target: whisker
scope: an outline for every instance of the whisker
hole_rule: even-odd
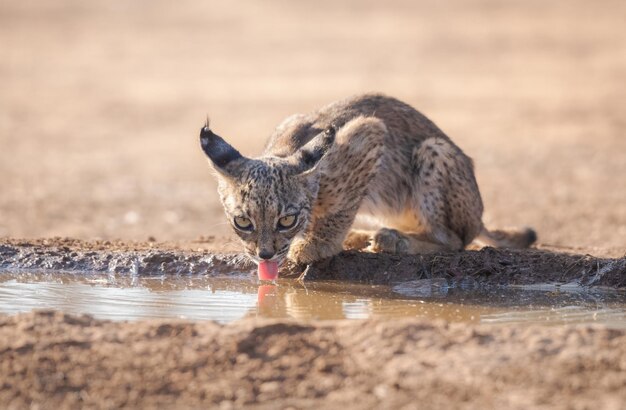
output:
[[[206,228],[208,229],[212,229],[216,227],[227,225],[231,225],[230,224],[229,222],[219,222],[221,223],[212,224],[207,226]]]

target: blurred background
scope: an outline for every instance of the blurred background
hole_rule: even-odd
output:
[[[485,223],[495,227],[527,225],[537,228],[542,243],[566,246],[626,247],[626,4],[623,0],[565,0],[329,1],[180,1],[58,0],[53,2],[1,0],[0,11],[0,237],[71,236],[81,238],[105,238],[179,240],[229,233],[208,166],[198,144],[198,132],[208,112],[214,130],[249,155],[259,154],[268,134],[285,117],[296,112],[306,112],[353,94],[375,91],[398,97],[425,113],[474,159],[486,208]]]

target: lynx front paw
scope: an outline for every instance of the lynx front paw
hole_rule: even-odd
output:
[[[372,242],[368,249],[372,252],[378,253],[382,252],[398,254],[406,254],[409,250],[409,240],[397,230],[393,229],[381,228],[383,229],[378,230],[372,239]]]
[[[310,264],[314,262],[334,256],[342,251],[341,245],[337,246],[338,245],[320,241],[300,241],[292,243],[288,258],[296,264]]]

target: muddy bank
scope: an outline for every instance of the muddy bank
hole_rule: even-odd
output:
[[[255,408],[301,408],[340,407],[350,409],[413,406],[418,402],[425,408],[497,408],[528,409],[593,408],[618,409],[626,400],[626,332],[596,328],[496,327],[459,325],[411,320],[382,323],[373,321],[300,324],[285,322],[263,322],[243,321],[223,327],[210,322],[195,323],[155,321],[132,323],[116,323],[50,312],[40,312],[0,318],[0,401],[9,408],[108,408],[205,407],[236,408],[245,405]]]
[[[585,286],[607,286],[615,288],[626,288],[626,257],[616,258],[605,258],[544,250],[512,250],[486,248],[482,250],[411,256],[403,256],[354,252],[345,252],[328,260],[313,265],[307,275],[306,280],[327,279],[382,284],[429,278],[444,278],[452,282],[470,278],[480,284],[503,285],[524,285],[542,283],[573,283]],[[168,244],[116,242],[88,242],[65,239],[49,239],[32,241],[3,240],[0,244],[0,269],[59,271],[83,273],[90,272],[111,272],[138,275],[221,275],[251,271],[255,268],[241,256],[235,253],[216,253],[213,249],[222,250],[214,241],[190,244]],[[282,271],[282,276],[299,276],[304,268],[300,266],[286,265]]]

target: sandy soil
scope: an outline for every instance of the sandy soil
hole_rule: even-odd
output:
[[[0,318],[0,400],[8,408],[185,408],[238,408],[244,405],[254,408],[338,408],[353,409],[386,408],[547,409],[621,409],[626,399],[626,332],[595,328],[499,327],[495,328],[418,321],[313,323],[265,322],[243,321],[224,327],[211,323],[158,322],[114,323],[50,312],[40,312]]]
[[[506,1],[477,0],[376,2],[362,1],[295,3],[276,0],[260,2],[135,1],[125,2],[65,0],[46,3],[28,0],[0,3],[0,144],[0,236],[23,237],[71,236],[80,238],[190,240],[202,235],[222,235],[228,233],[215,192],[215,187],[197,141],[197,133],[208,111],[214,128],[249,155],[259,154],[265,137],[281,119],[295,112],[306,112],[348,95],[377,90],[401,98],[427,114],[475,159],[479,182],[486,204],[485,222],[494,227],[528,225],[537,229],[541,243],[563,246],[626,247],[626,122],[623,112],[626,101],[626,3],[620,0]]]
[[[249,155],[258,154],[268,133],[283,118],[359,92],[379,91],[401,98],[428,115],[474,159],[486,207],[485,222],[495,227],[530,225],[539,232],[540,249],[527,254],[501,253],[445,258],[444,265],[469,269],[486,258],[500,263],[480,266],[486,276],[561,261],[561,272],[591,275],[623,266],[626,243],[626,52],[626,2],[619,0],[586,1],[496,0],[400,1],[289,2],[280,0],[239,2],[62,0],[53,2],[26,0],[0,4],[0,238],[71,237],[103,241],[86,243],[68,240],[2,241],[3,258],[14,246],[58,253],[52,260],[61,263],[74,252],[211,252],[237,249],[229,239],[208,167],[198,146],[197,133],[208,111],[214,128]],[[209,323],[109,323],[51,313],[0,317],[0,403],[7,408],[203,407],[219,403],[221,407],[320,407],[321,403],[348,408],[405,407],[478,408],[620,408],[626,400],[626,334],[605,329],[478,327],[414,321],[312,324],[243,322],[224,327]],[[617,286],[623,286],[624,270],[614,270]],[[583,254],[576,258],[556,256],[553,251]]]

